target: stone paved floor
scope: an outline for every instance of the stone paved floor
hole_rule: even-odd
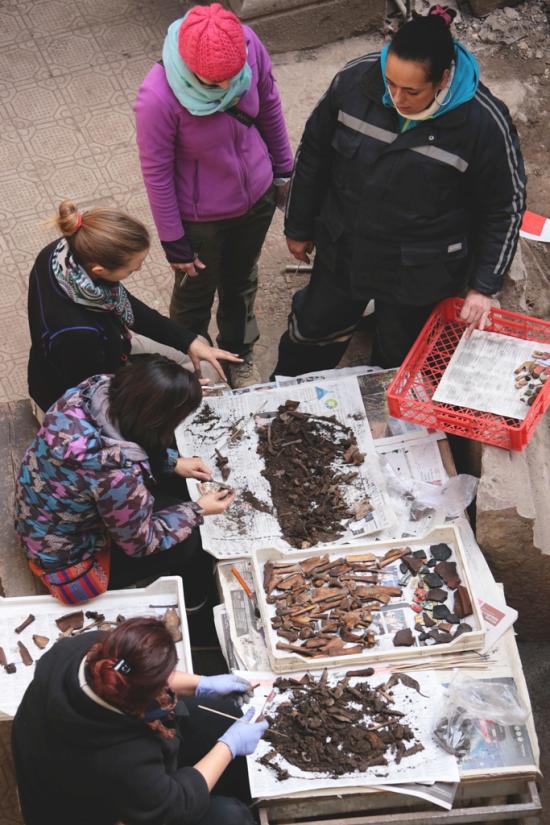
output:
[[[157,241],[139,169],[135,145],[132,104],[139,82],[159,55],[166,25],[178,16],[180,5],[174,0],[82,0],[76,3],[65,0],[0,0],[0,232],[0,402],[26,397],[26,364],[28,349],[26,298],[28,274],[37,252],[56,235],[44,224],[64,197],[74,198],[82,209],[100,205],[116,205],[150,225],[155,240],[146,265],[128,284],[138,296],[163,312],[167,310],[172,276]],[[376,46],[378,39],[361,37],[322,50],[323,61],[313,60],[320,52],[277,57],[277,74],[295,146],[306,116],[339,66],[349,59]],[[262,259],[262,287],[257,304],[263,335],[257,350],[263,374],[267,375],[274,362],[273,350],[288,312],[289,289],[298,284],[297,278],[280,274],[288,259],[281,233],[281,218],[277,214]]]

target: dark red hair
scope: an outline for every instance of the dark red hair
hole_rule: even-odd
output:
[[[104,639],[93,646],[87,654],[87,674],[90,685],[96,694],[109,703],[131,714],[142,713],[150,701],[156,697],[166,686],[168,678],[175,668],[177,661],[177,655],[174,642],[163,622],[154,618],[138,617],[123,622],[105,635]],[[123,667],[117,671],[113,668],[123,660]]]

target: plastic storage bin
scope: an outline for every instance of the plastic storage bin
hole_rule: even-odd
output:
[[[550,404],[550,380],[545,384],[522,421],[490,413],[433,401],[432,397],[464,331],[465,323],[458,318],[464,301],[460,298],[449,298],[440,303],[432,312],[411,350],[387,390],[388,407],[391,415],[434,429],[508,449],[523,450]],[[539,343],[550,348],[550,322],[505,310],[493,308],[486,330]]]

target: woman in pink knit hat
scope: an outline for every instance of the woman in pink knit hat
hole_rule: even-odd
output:
[[[213,300],[217,290],[219,302],[217,317],[220,346],[243,357],[242,363],[230,366],[230,380],[233,387],[247,386],[261,380],[251,355],[259,333],[253,307],[257,289],[257,261],[277,203],[284,203],[294,162],[268,52],[254,32],[218,3],[207,6],[196,6],[169,27],[163,49],[162,60],[149,71],[139,90],[135,105],[138,146],[143,177],[160,239],[175,276],[170,316],[196,333],[207,336]]]

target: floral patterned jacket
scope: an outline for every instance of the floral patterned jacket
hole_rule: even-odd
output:
[[[123,440],[105,414],[107,392],[111,376],[99,375],[91,378],[65,393],[46,413],[43,424],[23,457],[16,488],[15,527],[28,559],[46,571],[60,570],[93,557],[113,543],[129,556],[142,556],[166,550],[188,537],[194,527],[203,523],[200,508],[194,503],[183,503],[153,513],[154,499],[145,482],[151,475],[147,456],[139,445]],[[170,450],[167,470],[173,470],[177,454]]]

